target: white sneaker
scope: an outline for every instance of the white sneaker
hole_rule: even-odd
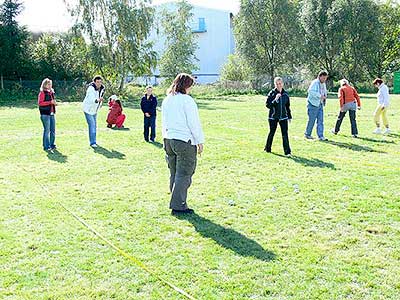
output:
[[[332,128],[331,131],[332,134],[336,135],[339,133],[335,131],[335,128]]]
[[[92,144],[91,147],[93,148],[97,148],[99,146],[96,144]]]
[[[381,134],[381,130],[379,127],[377,128],[372,132],[375,134]]]
[[[390,132],[391,132],[389,128],[385,128],[387,129],[382,133],[386,135],[386,134],[390,134]]]

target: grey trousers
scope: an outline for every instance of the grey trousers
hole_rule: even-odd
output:
[[[187,200],[187,191],[192,182],[192,177],[196,169],[197,157],[197,150],[195,145],[191,145],[191,143],[173,139],[164,139],[164,146],[167,161],[170,172],[170,188],[171,194],[170,209],[179,210],[184,210],[188,208],[186,200]]]

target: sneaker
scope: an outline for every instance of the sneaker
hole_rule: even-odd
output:
[[[390,134],[390,132],[391,132],[389,128],[385,128],[387,129],[382,133],[386,135],[386,134]]]
[[[358,138],[358,136],[359,135],[355,134],[351,136],[354,138]]]
[[[188,209],[190,208],[183,210],[176,210],[172,209],[171,214],[173,215],[188,214],[193,214],[194,212],[194,210],[192,209]]]
[[[154,143],[155,141],[155,139],[150,139],[150,142]]]
[[[379,127],[377,128],[372,132],[375,134],[381,134],[381,130]]]
[[[319,141],[328,141],[328,139],[324,137],[319,137]]]
[[[97,144],[93,144],[89,146],[93,148],[98,148],[98,145]]]
[[[268,153],[271,153],[271,149],[264,148],[264,151]]]
[[[107,124],[107,128],[112,128],[112,124]]]
[[[306,139],[312,140],[315,138],[310,135],[305,135],[307,134],[304,135]]]
[[[338,133],[338,131],[337,133],[333,127],[331,130],[331,132],[332,134],[337,135]]]
[[[289,153],[284,155],[288,158],[292,158],[293,157],[291,153]]]
[[[54,153],[53,149],[52,148],[48,148],[47,151],[49,153]]]

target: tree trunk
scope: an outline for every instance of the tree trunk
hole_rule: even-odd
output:
[[[119,86],[118,92],[121,94],[123,90],[124,86],[125,76],[123,75],[122,74],[121,79]]]
[[[1,90],[4,90],[4,85],[3,74],[1,74],[1,79],[0,77],[1,85]]]

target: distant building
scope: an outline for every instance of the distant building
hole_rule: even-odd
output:
[[[199,70],[194,71],[193,75],[197,76],[197,82],[203,84],[212,83],[218,80],[221,73],[221,69],[226,62],[229,55],[234,53],[235,46],[233,32],[233,15],[228,11],[221,10],[197,6],[193,6],[193,18],[191,22],[192,33],[197,36],[198,48],[196,52],[197,63]],[[165,38],[161,27],[158,33],[154,27],[149,39],[154,42],[154,49],[161,58],[165,48]],[[161,12],[165,9],[171,11],[176,10],[177,4],[173,2],[156,6],[157,19],[160,19]],[[158,68],[151,77],[145,78],[143,83],[150,84],[156,84],[160,81]]]

